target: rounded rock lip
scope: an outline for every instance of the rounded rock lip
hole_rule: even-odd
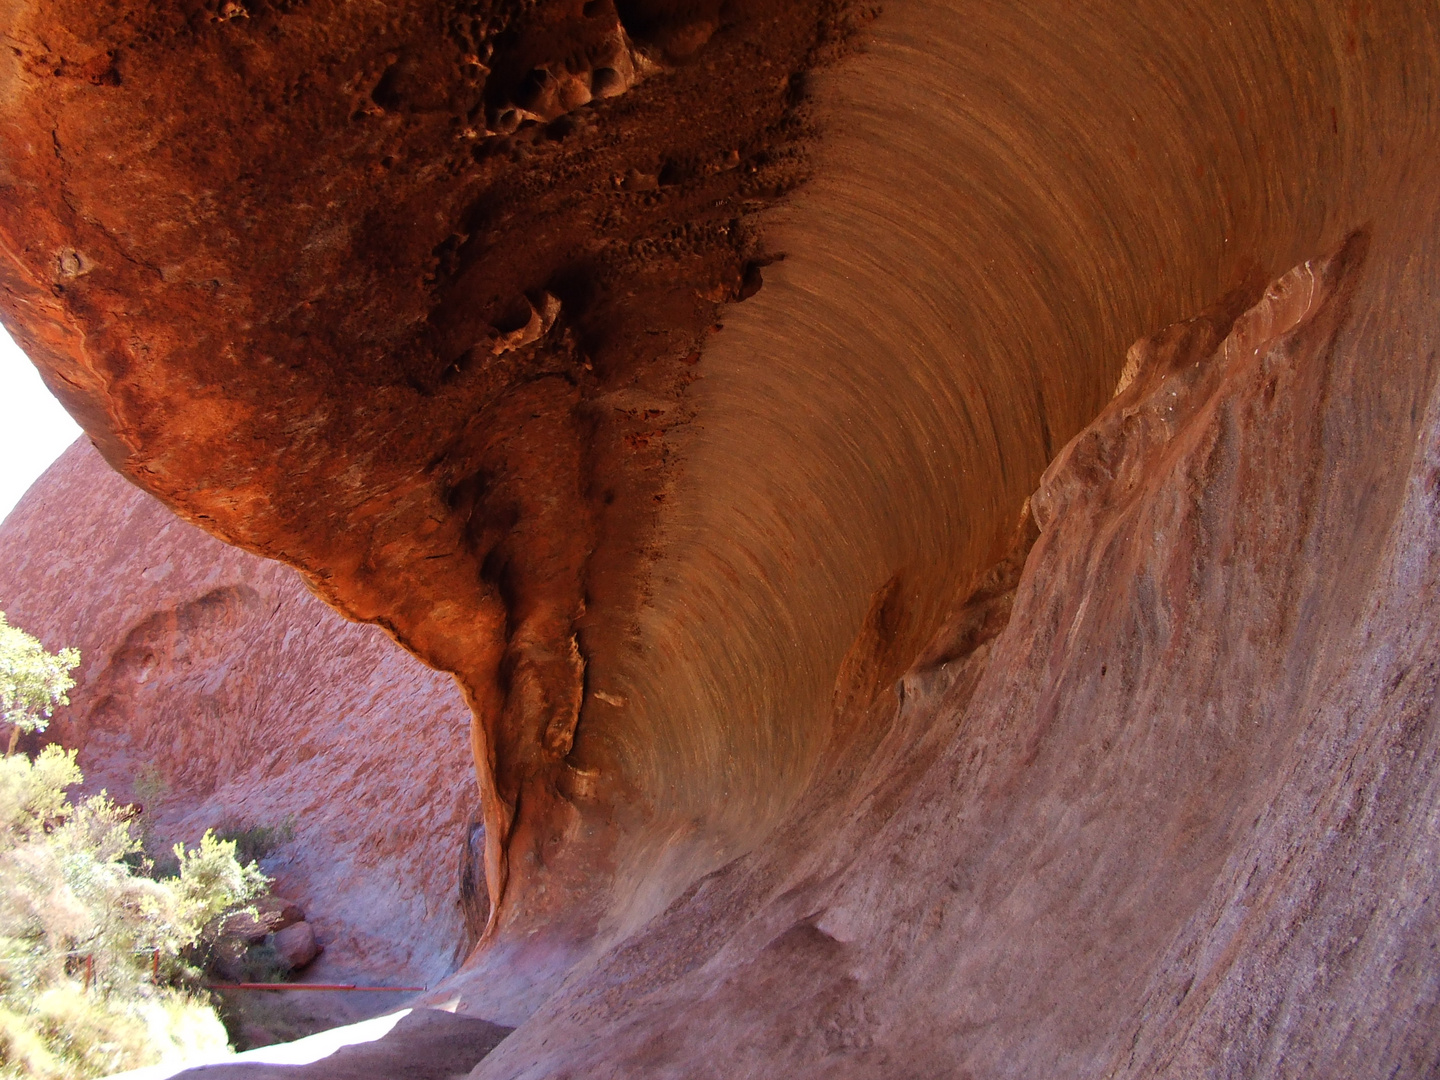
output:
[[[1104,406],[1130,340],[1192,313],[1259,265],[1269,276],[1333,247],[1368,218],[1394,243],[1399,206],[1432,134],[1406,88],[1434,84],[1436,31],[1431,13],[1339,12],[1299,2],[1282,14],[1228,4],[1224,23],[1155,5],[1152,20],[1043,7],[961,13],[951,4],[917,2],[890,12],[843,80],[775,78],[781,120],[813,92],[831,122],[809,187],[778,216],[770,242],[788,257],[760,275],[761,250],[730,245],[727,222],[698,218],[625,236],[630,270],[682,261],[699,234],[725,253],[682,274],[652,274],[644,303],[596,310],[582,280],[525,280],[549,192],[525,188],[536,216],[502,228],[507,203],[473,206],[478,223],[450,214],[406,267],[433,264],[435,290],[408,308],[375,251],[409,236],[380,226],[305,234],[293,281],[327,280],[313,324],[299,316],[258,348],[307,405],[248,443],[225,430],[234,403],[186,397],[185,437],[211,435],[202,464],[168,417],[176,403],[129,376],[143,365],[108,339],[110,371],[84,350],[120,296],[148,294],[139,271],[87,308],[110,263],[76,244],[98,266],[77,285],[13,261],[51,365],[115,462],[214,530],[300,565],[326,598],[459,677],[477,718],[473,746],[486,802],[486,880],[492,891],[493,944],[466,976],[479,984],[503,958],[526,1013],[595,934],[615,941],[656,915],[692,881],[775,833],[829,751],[849,737],[834,708],[895,681],[966,589],[1004,550],[1016,509],[1052,456]],[[616,199],[613,218],[659,224],[666,162],[609,160],[589,193]],[[543,177],[581,126],[536,122],[465,154],[478,165],[512,154],[519,178]],[[731,41],[722,27],[689,62],[626,93],[622,108],[677,114],[712,51]],[[772,159],[746,148],[739,168],[720,169],[736,148],[704,143],[705,156],[667,174],[724,181],[737,209]],[[562,308],[545,334],[496,354],[503,314],[544,289]],[[359,447],[378,428],[400,433],[359,468],[292,470],[282,451],[311,464],[329,447]],[[643,357],[706,373],[652,384],[620,354],[653,336],[675,348]],[[784,954],[830,950],[818,925],[784,939]],[[431,333],[409,352],[376,345],[395,326]],[[614,867],[632,893],[596,891],[594,866]],[[356,155],[387,174],[415,169],[415,157]],[[570,922],[527,954],[528,929],[558,926],[546,895]],[[375,124],[425,123],[419,104],[387,109]],[[286,363],[279,340],[307,340],[307,374]],[[517,252],[500,272],[470,256],[480,248]],[[60,241],[59,204],[29,208]],[[220,453],[237,445],[259,452],[259,466]],[[595,337],[608,328],[620,343],[608,356]],[[38,165],[35,191],[59,190]],[[266,398],[242,402],[264,419]]]

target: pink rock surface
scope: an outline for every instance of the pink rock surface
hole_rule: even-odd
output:
[[[833,70],[791,63],[776,32],[817,23],[801,4],[711,0],[716,46],[589,117],[479,150],[464,111],[402,94],[451,15],[477,48],[449,76],[469,82],[507,50],[507,11],[561,45],[564,25],[693,12],[690,2],[455,4],[237,3],[224,21],[200,5],[0,0],[0,186],[0,313],[115,466],[202,527],[296,566],[341,609],[388,626],[467,687],[488,831],[465,834],[467,858],[487,866],[493,933],[428,1001],[519,1028],[478,1071],[482,1077],[1414,1077],[1440,1074],[1437,871],[1440,425],[1440,6],[1312,0],[1102,3],[888,2]],[[796,173],[811,178],[766,219],[749,286],[708,288],[685,253],[736,203],[687,201],[684,174],[736,156],[731,191],[782,194],[760,166],[782,148],[690,120],[763,116],[730,90],[752,77],[795,102]],[[335,755],[305,775],[353,830],[368,818],[350,718],[315,714],[238,746],[229,724],[172,758],[178,780],[207,798],[206,753],[235,776],[310,739]],[[525,358],[489,343],[537,293],[553,285],[562,309]],[[143,636],[102,697],[182,665]],[[171,636],[245,614],[222,595]],[[1032,529],[986,579],[1036,486]],[[363,872],[381,893],[405,873],[389,854]],[[390,790],[429,782],[416,754]],[[433,871],[419,838],[407,865]],[[1249,280],[1210,314],[1176,324]],[[737,25],[740,10],[789,18]]]
[[[1070,1077],[1431,1076],[1440,1065],[1440,986],[1433,959],[1440,944],[1440,710],[1440,392],[1432,365],[1387,366],[1384,317],[1434,280],[1396,280],[1357,236],[1335,257],[1301,265],[1259,298],[1252,288],[1135,346],[1121,393],[1054,461],[1031,504],[1040,531],[1011,596],[1002,564],[896,694],[837,693],[847,739],[787,823],[755,852],[698,882],[661,917],[563,989],[476,1069],[474,1077]]]
[[[392,985],[428,985],[452,969],[468,945],[456,889],[457,864],[476,790],[467,742],[468,714],[449,676],[433,672],[396,647],[376,628],[346,622],[308,592],[290,569],[229,547],[184,522],[113,472],[83,438],[64,453],[0,525],[0,610],[51,648],[75,644],[83,653],[70,708],[58,713],[50,734],[78,750],[89,788],[144,802],[159,836],[194,841],[211,825],[290,825],[294,836],[265,861],[279,892],[300,902],[326,950],[312,977]]]

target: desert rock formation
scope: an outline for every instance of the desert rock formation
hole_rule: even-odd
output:
[[[384,985],[429,985],[452,970],[468,939],[457,887],[459,858],[477,798],[464,737],[469,716],[451,678],[424,668],[373,628],[346,623],[307,592],[294,571],[217,542],[117,476],[82,437],[42,476],[0,526],[0,608],[52,648],[74,643],[83,653],[70,708],[58,712],[48,735],[77,751],[89,787],[128,802],[140,798],[158,836],[195,842],[207,827],[292,826],[293,838],[279,846],[270,864],[280,891],[301,901],[327,948],[312,977]]]
[[[1010,558],[985,579],[926,660],[857,719],[858,730],[767,845],[699,882],[658,920],[558,994],[475,1072],[484,1078],[566,1076],[584,1047],[587,1076],[806,1077],[1053,1076],[1425,1076],[1440,1062],[1440,989],[1431,958],[1439,942],[1440,670],[1440,390],[1393,434],[1391,461],[1357,438],[1386,394],[1354,313],[1367,240],[1358,235],[1335,256],[1298,266],[1258,298],[1251,289],[1134,347],[1129,383],[1046,471]],[[1021,576],[1014,569],[1038,530]]]
[[[11,46],[0,58],[0,299],[7,321],[113,466],[219,537],[294,565],[334,607],[377,625],[465,688],[484,810],[488,934],[444,992],[462,1011],[517,1027],[478,1075],[1059,1075],[1421,1074],[1434,1067],[1432,701],[1432,473],[1440,237],[1440,14],[1433,5],[899,1],[880,9],[814,0],[340,4],[340,0],[84,4],[2,0]],[[1023,508],[1040,532],[1027,559]]]

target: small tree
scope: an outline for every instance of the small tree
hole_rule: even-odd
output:
[[[197,847],[174,846],[177,874],[157,879],[146,859],[134,866],[141,847],[132,830],[132,808],[115,805],[105,793],[74,802],[66,790],[84,781],[74,752],[51,744],[32,759],[23,753],[0,756],[0,1080],[80,1080],[183,1055],[189,1050],[224,1048],[226,1033],[208,1002],[191,988],[199,973],[190,956],[208,927],[247,907],[269,884],[256,866],[237,861],[234,844],[207,832]]]
[[[0,718],[12,726],[6,756],[13,754],[21,734],[45,730],[56,706],[69,704],[67,691],[75,685],[69,674],[80,662],[79,650],[67,647],[54,654],[48,653],[36,638],[7,622],[4,613],[0,611]]]

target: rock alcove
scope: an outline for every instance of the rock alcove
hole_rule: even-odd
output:
[[[454,677],[470,709],[488,899],[481,942],[435,1000],[516,1029],[476,1075],[1421,1075],[1436,1065],[1434,742],[1435,415],[1440,16],[1427,5],[897,2],[453,2],[0,0],[0,305],[7,323],[113,468],[222,540],[294,566],[324,601]]]

